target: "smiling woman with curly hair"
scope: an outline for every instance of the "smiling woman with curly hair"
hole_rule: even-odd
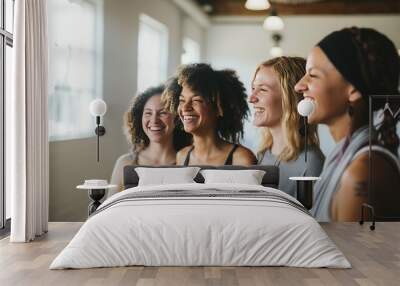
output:
[[[180,93],[172,93],[164,97],[168,110],[179,115],[185,131],[193,136],[193,144],[180,150],[177,154],[177,164],[188,165],[251,165],[256,162],[256,158],[250,150],[238,144],[239,140],[243,135],[243,124],[249,113],[249,109],[246,101],[247,97],[243,84],[238,78],[235,72],[231,70],[214,70],[210,65],[201,63],[184,66],[178,73],[178,83],[182,89]]]
[[[133,101],[129,108],[125,113],[123,119],[123,129],[131,148],[130,152],[119,157],[115,164],[111,179],[112,184],[118,185],[118,191],[122,191],[123,181],[123,170],[126,165],[176,165],[176,152],[183,147],[191,144],[190,135],[184,132],[179,118],[166,110],[161,101],[161,95],[164,91],[168,93],[175,90],[170,90],[174,86],[168,85],[166,89],[164,85],[150,88],[134,97]],[[116,190],[111,190],[108,195],[114,194]]]
[[[158,134],[157,130],[152,130],[146,127],[146,123],[150,120],[146,120],[151,114],[152,106],[156,105],[155,107],[159,109],[159,117],[155,112],[156,119],[160,118],[165,125],[173,125],[172,133],[167,135],[172,135],[172,145],[175,152],[190,144],[191,140],[190,135],[184,132],[181,121],[176,115],[174,116],[167,110],[165,110],[161,97],[162,94],[179,93],[181,89],[174,80],[170,80],[166,85],[162,85],[150,88],[136,96],[133,101],[128,110],[125,112],[123,120],[123,129],[128,142],[135,152],[139,152],[147,148],[150,144],[151,138]],[[169,120],[163,120],[163,118],[167,118]],[[150,162],[155,164],[158,162]]]

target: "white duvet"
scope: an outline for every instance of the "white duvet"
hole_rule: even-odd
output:
[[[221,191],[264,191],[287,199],[299,204],[295,199],[276,189],[251,185],[225,184],[181,184],[173,185],[136,187],[117,194],[106,200],[99,208],[99,212],[88,219],[72,240],[50,265],[50,269],[103,267],[135,265],[156,266],[279,266],[350,268],[350,264],[341,252],[330,239],[320,226],[311,216],[295,207],[278,200],[246,197],[202,197],[144,198],[136,200],[119,200],[123,197],[149,191],[188,190],[206,193],[210,189]]]

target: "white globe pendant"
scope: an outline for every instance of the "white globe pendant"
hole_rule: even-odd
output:
[[[270,6],[270,4],[268,0],[247,0],[245,4],[245,8],[249,10],[254,10],[258,11],[261,10],[265,10],[269,8]]]

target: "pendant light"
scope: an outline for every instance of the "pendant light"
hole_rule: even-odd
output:
[[[270,4],[268,0],[247,0],[245,4],[245,8],[249,10],[254,10],[258,11],[261,10],[265,10],[269,8],[270,6]]]
[[[272,36],[273,43],[274,43],[273,47],[271,47],[270,52],[270,56],[274,58],[275,57],[279,57],[283,55],[283,50],[280,46],[280,42],[281,42],[283,37],[282,35],[278,33],[274,33]]]
[[[264,21],[263,25],[264,29],[268,30],[269,31],[279,31],[283,30],[284,26],[284,23],[281,17],[279,17],[276,10],[274,9],[272,9],[270,14]]]
[[[279,46],[275,46],[271,47],[270,51],[270,55],[272,58],[279,57],[283,55],[283,51],[281,47]]]

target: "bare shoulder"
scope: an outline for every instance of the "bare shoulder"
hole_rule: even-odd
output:
[[[332,213],[335,220],[342,221],[355,221],[359,219],[361,205],[368,201],[369,160],[368,151],[360,155],[351,162],[344,172],[340,181],[339,190],[335,196],[333,205],[332,206]],[[399,179],[399,174],[392,162],[386,157],[388,156],[378,152],[372,152],[372,158],[373,172],[371,172],[373,186],[380,186],[379,189],[390,189],[397,177],[397,182]]]
[[[107,194],[108,197],[115,193],[115,192],[123,190],[123,179],[124,167],[129,165],[133,165],[132,154],[128,153],[121,156],[116,160],[112,173],[110,181],[111,184],[114,184],[118,186],[117,188],[110,189]]]
[[[252,165],[256,164],[257,160],[255,156],[251,150],[241,145],[239,145],[233,154],[233,165]]]
[[[398,176],[398,172],[397,168],[392,160],[386,155],[380,152],[372,151],[371,156],[372,170],[371,175],[376,182],[390,180]],[[369,155],[367,151],[353,160],[345,171],[342,180],[343,180],[349,183],[362,180],[368,180],[369,172]]]
[[[368,156],[366,162],[363,155],[361,155],[350,163],[350,164],[343,173],[340,182],[338,190],[333,200],[331,208],[331,216],[334,221],[355,221],[359,220],[360,214],[360,209],[362,204],[367,202],[368,198]]]
[[[362,154],[352,161],[346,169],[343,174],[340,182],[341,188],[340,190],[345,189],[352,190],[345,192],[347,196],[354,195],[361,195],[360,191],[366,191],[368,180],[368,155],[366,156]]]
[[[179,165],[183,165],[184,162],[190,149],[192,148],[192,145],[188,146],[187,146],[179,150],[176,155],[176,164]]]
[[[128,165],[132,165],[133,164],[132,155],[131,153],[127,153],[127,154],[122,155],[116,160],[114,168],[122,168]]]

